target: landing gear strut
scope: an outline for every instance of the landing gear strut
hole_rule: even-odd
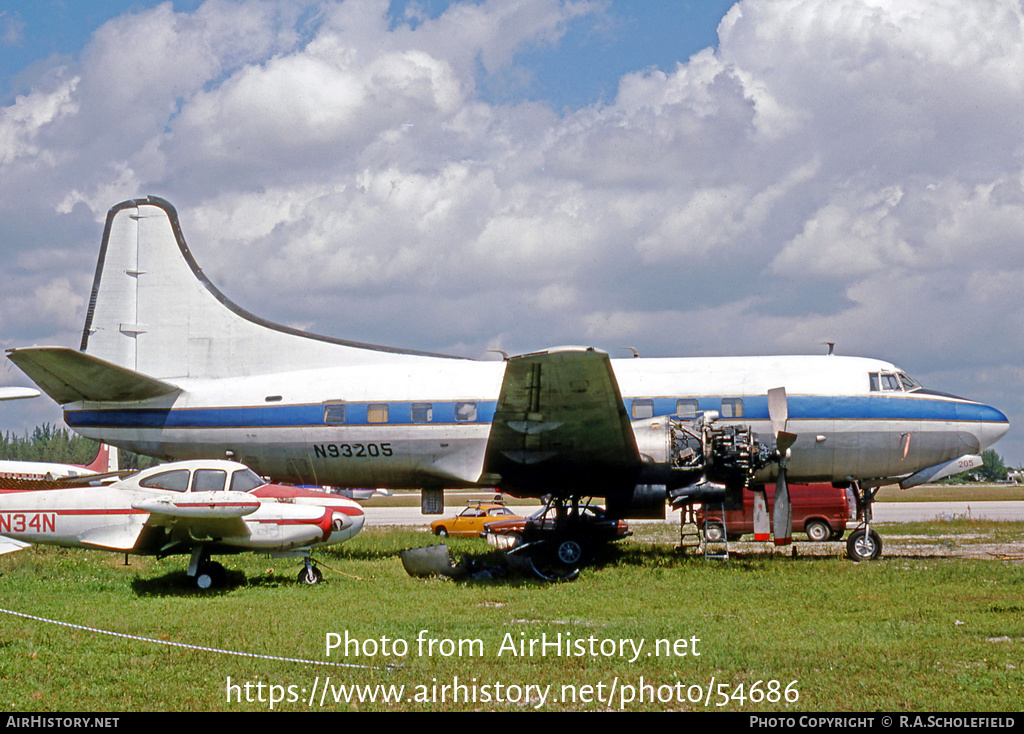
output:
[[[303,569],[298,574],[297,580],[300,584],[313,585],[321,583],[323,579],[322,573],[313,563],[311,558],[307,556],[304,559],[305,564]]]
[[[870,526],[872,518],[872,506],[879,487],[861,489],[855,482],[853,489],[857,495],[858,515],[863,517],[863,523],[851,533],[847,541],[847,554],[850,559],[856,562],[875,560],[881,556],[882,550],[882,542],[880,537]]]

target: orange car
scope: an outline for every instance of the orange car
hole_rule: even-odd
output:
[[[501,502],[471,502],[467,508],[453,518],[446,518],[433,521],[430,526],[433,533],[438,536],[469,537],[480,537],[486,523],[501,520],[510,520],[520,518]]]

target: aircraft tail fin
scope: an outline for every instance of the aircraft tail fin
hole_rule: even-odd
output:
[[[116,446],[112,446],[105,443],[100,443],[95,459],[84,468],[99,473],[106,473],[117,472],[119,468],[118,450]]]
[[[152,197],[121,202],[108,212],[80,349],[113,364],[158,378],[240,376],[314,367],[372,363],[408,359],[424,354],[318,336],[262,320],[236,305],[215,287],[198,266],[185,242],[174,206],[160,198]]]
[[[172,394],[180,389],[176,386],[106,361],[97,357],[61,347],[33,347],[8,350],[8,357],[48,395],[60,404],[81,401],[94,401],[98,402],[142,400]]]

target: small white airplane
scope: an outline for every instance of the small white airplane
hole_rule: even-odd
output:
[[[117,477],[119,473],[118,448],[102,443],[98,448],[96,457],[89,465],[81,465],[36,461],[10,460],[0,460],[0,491],[32,489],[34,485],[45,482],[54,487],[93,482],[98,480]]]
[[[350,540],[361,530],[365,518],[361,507],[354,501],[326,493],[267,483],[250,469],[237,462],[210,460],[177,462],[156,466],[106,486],[0,493],[0,553],[13,552],[33,543],[141,555],[192,554],[187,573],[202,590],[223,584],[225,567],[209,558],[213,553],[262,552],[278,557],[301,557],[305,562],[298,581],[317,584],[323,577],[310,558],[311,549]]]
[[[353,487],[418,488],[425,513],[443,512],[443,488],[496,488],[516,496],[552,496],[565,505],[558,518],[571,518],[580,497],[604,497],[612,517],[664,516],[666,504],[739,500],[741,493],[774,481],[781,485],[773,514],[775,543],[788,544],[792,533],[786,482],[852,482],[862,495],[866,521],[853,545],[872,558],[881,543],[868,524],[874,492],[883,484],[908,486],[959,470],[1008,431],[1007,416],[990,406],[923,388],[888,361],[831,355],[719,358],[611,358],[594,348],[564,347],[488,362],[326,338],[268,322],[234,305],[202,272],[187,246],[174,208],[161,198],[151,197],[119,203],[108,214],[80,349],[36,347],[8,350],[9,358],[64,409],[65,422],[78,432],[143,454],[167,458],[235,458],[278,481]],[[581,564],[587,542],[560,519],[546,551],[568,566]],[[759,529],[766,533],[767,510],[760,506]]]

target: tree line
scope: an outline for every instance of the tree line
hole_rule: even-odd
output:
[[[58,427],[46,423],[19,437],[13,432],[0,432],[0,460],[37,461],[84,465],[92,463],[98,452],[100,442],[80,436],[65,427]],[[134,469],[145,468],[158,462],[154,459],[130,452],[119,450],[120,469]]]

